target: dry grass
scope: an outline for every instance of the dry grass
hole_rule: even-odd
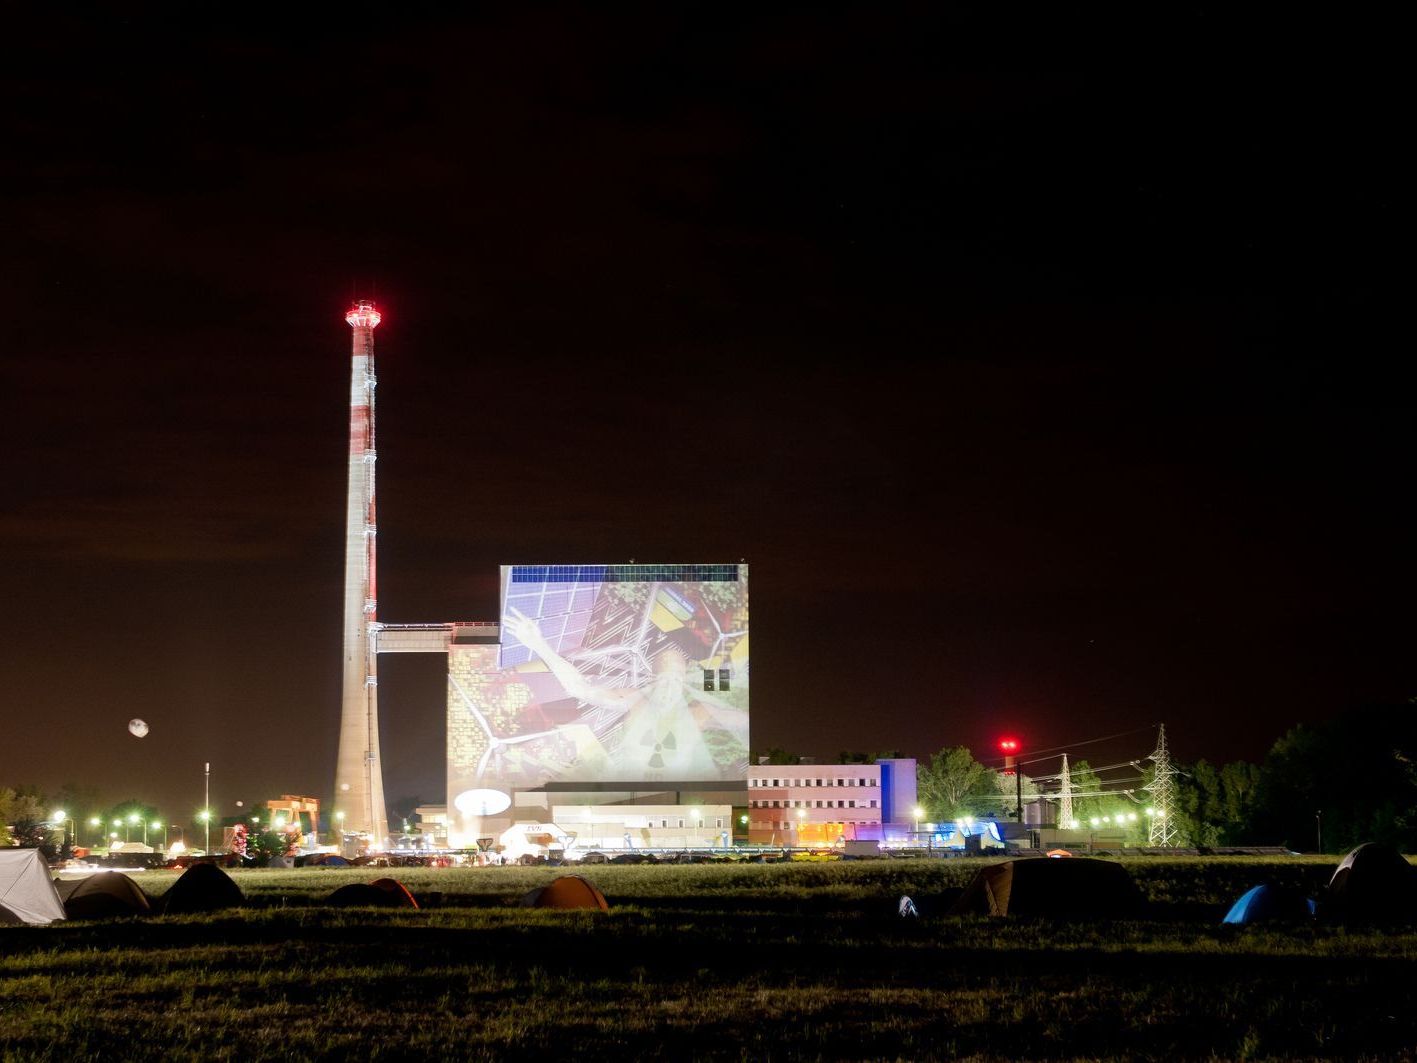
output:
[[[850,865],[586,868],[613,903],[608,916],[506,908],[504,902],[559,873],[554,869],[394,870],[417,893],[442,892],[444,905],[424,911],[337,911],[315,903],[335,885],[390,873],[368,870],[241,873],[254,907],[216,915],[0,929],[0,1046],[6,1059],[210,1058],[641,1058],[1096,1058],[1391,1057],[1410,1053],[1417,1031],[1406,997],[1417,980],[1417,931],[1237,930],[1206,921],[1071,923],[930,918],[905,923],[892,914],[899,891],[927,895],[960,882],[977,864],[885,862]],[[1173,898],[1187,881],[1212,892],[1238,876],[1242,887],[1279,872],[1325,877],[1321,863],[1238,864],[1228,861],[1148,861],[1133,868],[1149,895]],[[172,876],[144,876],[144,886],[158,892]]]

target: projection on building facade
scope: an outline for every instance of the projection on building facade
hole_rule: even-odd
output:
[[[448,811],[455,832],[474,832],[510,806],[512,790],[553,782],[626,783],[643,790],[659,782],[741,780],[746,776],[749,732],[748,566],[742,565],[502,566],[500,645],[451,646],[449,653],[448,706]]]

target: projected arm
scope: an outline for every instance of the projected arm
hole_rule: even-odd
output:
[[[731,731],[746,728],[747,712],[741,707],[731,705],[716,698],[698,693],[690,687],[690,694],[694,702],[709,719]]]
[[[569,695],[583,702],[610,707],[618,706],[633,692],[597,687],[588,682],[574,666],[558,655],[541,633],[536,621],[512,607],[509,611],[510,621],[507,625],[513,635],[544,662]]]

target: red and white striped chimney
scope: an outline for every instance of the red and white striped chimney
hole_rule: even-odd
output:
[[[371,301],[360,300],[346,313],[346,321],[353,328],[345,581],[343,698],[334,805],[335,829],[369,834],[374,848],[383,848],[388,830],[379,749],[376,651],[373,638],[377,620],[375,467],[375,372],[373,332],[382,317]]]

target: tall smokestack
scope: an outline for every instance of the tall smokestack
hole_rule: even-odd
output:
[[[371,636],[377,620],[375,469],[375,375],[373,331],[382,318],[372,302],[359,300],[346,314],[346,321],[353,328],[345,581],[343,697],[335,798],[336,829],[369,833],[376,848],[383,848],[387,827],[379,746],[377,702],[377,657]]]

